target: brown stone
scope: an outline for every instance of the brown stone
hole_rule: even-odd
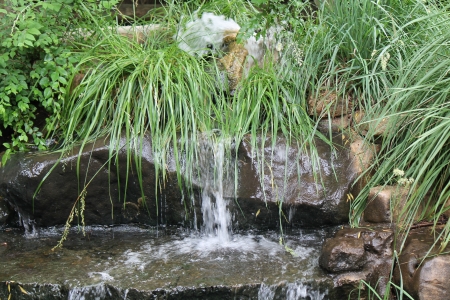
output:
[[[318,93],[311,95],[308,99],[308,111],[309,115],[316,116],[320,118],[325,117],[332,117],[332,118],[344,115],[351,113],[353,106],[353,98],[349,95],[342,96],[337,94],[334,90],[330,89],[321,89]]]
[[[342,116],[336,117],[331,119],[327,118],[322,119],[319,121],[317,126],[319,131],[326,132],[330,132],[335,133],[342,132],[344,129],[349,127],[351,123],[351,117],[348,115],[344,115]]]
[[[444,254],[437,255],[439,252],[439,244],[433,247],[434,239],[436,235],[432,233],[430,228],[421,228],[423,229],[411,231],[399,256],[397,265],[394,274],[394,282],[398,284],[402,283],[405,291],[409,293],[413,298],[418,300],[441,299],[450,299],[450,286],[449,282],[450,274],[450,254]],[[449,253],[449,246],[441,253]]]
[[[337,273],[348,271],[354,271],[361,270],[365,263],[365,258],[364,243],[362,239],[349,238],[345,237],[341,237],[337,238],[329,239],[324,243],[319,262],[320,266],[330,272]]]
[[[409,195],[411,189],[407,186],[400,186],[396,185],[394,186],[379,186],[371,188],[369,192],[366,208],[364,212],[364,221],[372,223],[394,223],[401,228],[407,216],[403,214],[403,210],[407,202]],[[423,201],[417,209],[415,220],[419,221],[419,215],[428,215],[424,212],[433,209],[427,206],[427,201]]]
[[[342,291],[342,293],[348,295],[351,291],[362,288],[363,292],[365,287],[360,285],[362,280],[372,287],[376,289],[379,294],[383,295],[389,282],[392,265],[393,245],[393,231],[388,228],[344,228],[338,231],[333,238],[326,241],[323,247],[319,262],[320,266],[330,272],[336,274],[334,280],[335,288]],[[349,299],[360,299],[353,291]],[[338,262],[339,258],[343,261]],[[364,253],[360,252],[362,248]]]
[[[361,138],[357,138],[352,141],[350,145],[351,154],[353,158],[354,162],[354,167],[356,168],[356,172],[360,174],[362,173],[370,167],[373,160],[376,155],[380,150],[380,145],[373,144]]]
[[[227,54],[218,61],[226,71],[230,90],[235,90],[242,78],[243,71],[243,67],[245,63],[248,52],[242,44],[238,44],[232,36],[224,38],[224,42],[227,43]]]

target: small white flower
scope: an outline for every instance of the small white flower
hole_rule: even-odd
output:
[[[304,53],[302,49],[298,48],[296,45],[292,45],[292,53],[299,66],[302,66],[303,62],[303,57]]]
[[[376,55],[377,51],[377,50],[374,49],[371,54],[371,58],[372,58]]]
[[[393,170],[393,174],[394,176],[403,177],[404,175],[404,171],[397,168]]]
[[[275,50],[279,52],[283,50],[283,46],[281,42],[278,42],[276,45]]]
[[[389,52],[385,52],[385,54],[384,52],[381,58],[381,66],[383,71],[385,71],[387,69],[387,65],[390,58],[390,56]]]
[[[404,178],[400,178],[397,182],[400,186],[404,186],[409,185],[409,183],[408,179]]]

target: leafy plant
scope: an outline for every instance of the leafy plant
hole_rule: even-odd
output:
[[[8,141],[3,145],[8,149],[3,157],[4,164],[12,150],[19,150],[23,151],[32,146],[42,150],[47,148],[46,135],[57,129],[56,125],[60,117],[61,107],[63,100],[69,89],[68,82],[79,59],[73,52],[76,48],[76,42],[82,40],[83,29],[90,27],[83,15],[86,7],[93,11],[100,12],[118,1],[104,1],[58,0],[42,1],[20,0],[7,0],[0,10],[3,22],[0,28],[1,43],[0,48],[0,100],[0,120],[3,124],[3,128],[0,132]]]

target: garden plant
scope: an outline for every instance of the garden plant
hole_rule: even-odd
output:
[[[192,1],[173,1],[148,13],[145,20],[133,20],[136,24],[155,23],[161,25],[142,40],[117,35],[116,1],[48,0],[44,1],[7,0],[0,10],[0,111],[5,152],[1,164],[7,163],[8,156],[14,151],[43,150],[61,151],[62,155],[76,144],[84,145],[96,138],[110,137],[111,168],[122,146],[121,139],[125,136],[129,163],[139,168],[139,155],[144,135],[150,134],[161,182],[164,182],[166,157],[173,146],[175,157],[186,155],[187,163],[177,166],[180,189],[185,176],[194,176],[195,168],[188,165],[195,160],[197,140],[204,138],[225,140],[228,154],[233,156],[242,140],[248,136],[256,147],[256,132],[274,139],[279,133],[315,157],[314,139],[319,137],[333,147],[332,135],[318,131],[318,121],[332,119],[336,106],[332,103],[319,113],[309,113],[309,100],[328,94],[336,95],[336,99],[349,99],[350,116],[362,112],[364,116],[343,133],[351,137],[362,136],[366,141],[381,143],[381,150],[363,176],[373,174],[368,183],[351,203],[350,224],[359,227],[371,186],[399,184],[409,188],[408,199],[400,213],[403,221],[397,235],[405,236],[413,223],[425,220],[437,223],[450,207],[447,202],[450,198],[450,47],[449,10],[444,1],[392,0],[270,1],[266,0]],[[279,28],[278,47],[282,55],[278,60],[268,55],[263,66],[254,66],[233,92],[229,88],[217,58],[222,54],[195,57],[181,50],[174,39],[180,27],[195,16],[200,16],[204,11],[234,19],[241,27],[237,40],[242,43],[251,36],[263,37],[271,27]],[[436,242],[443,250],[450,240],[450,222],[437,232]],[[395,289],[398,299],[408,298],[399,285]],[[371,289],[373,299],[387,299],[389,293],[378,295]],[[381,135],[376,129],[382,123],[386,128]],[[259,159],[262,170],[264,158]]]

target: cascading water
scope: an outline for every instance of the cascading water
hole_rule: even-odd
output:
[[[8,292],[1,283],[13,280],[21,283],[23,288],[37,299],[62,298],[71,300],[92,299],[168,299],[173,295],[174,299],[236,299],[273,300],[277,299],[298,300],[313,300],[336,299],[328,292],[334,283],[318,266],[318,259],[322,242],[328,233],[325,229],[303,230],[288,229],[284,237],[287,245],[279,245],[279,231],[259,231],[232,232],[232,220],[229,202],[234,194],[234,161],[226,154],[229,141],[221,140],[217,135],[202,138],[197,147],[197,160],[192,163],[196,169],[190,173],[195,185],[201,188],[200,199],[189,198],[193,205],[200,200],[203,222],[202,229],[193,231],[182,228],[159,228],[115,227],[103,226],[86,228],[87,238],[75,233],[76,227],[71,230],[62,250],[51,251],[61,236],[63,228],[42,230],[33,238],[20,236],[12,231],[0,231],[0,254],[6,258],[0,270],[0,299],[8,298]],[[165,198],[161,197],[161,205],[165,206]],[[197,216],[194,209],[194,230]],[[287,253],[284,246],[288,247],[291,253]]]
[[[224,197],[224,186],[227,182],[223,176],[226,170],[225,159],[225,149],[224,140],[211,143],[204,142],[199,148],[199,161],[200,175],[202,187],[202,198],[203,230],[206,235],[210,237],[216,237],[219,244],[224,244],[230,241],[231,231],[231,216],[227,206],[227,201]]]

